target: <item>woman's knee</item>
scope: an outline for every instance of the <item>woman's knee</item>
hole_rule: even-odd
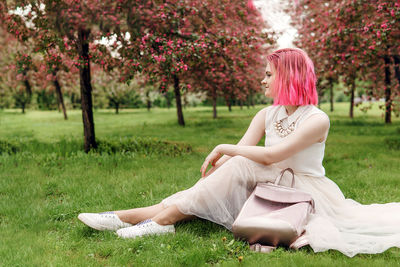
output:
[[[186,220],[192,218],[192,215],[187,215],[181,212],[176,205],[172,205],[162,211],[153,217],[152,219],[159,224],[163,225],[174,224],[179,221]]]
[[[252,160],[249,160],[248,158],[241,156],[237,155],[239,156],[236,156],[232,157],[229,161],[230,163],[239,164],[247,164],[247,163]]]

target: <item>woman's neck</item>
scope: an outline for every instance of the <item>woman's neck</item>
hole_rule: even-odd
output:
[[[298,106],[292,105],[285,105],[286,112],[288,115],[289,116],[292,114],[297,110]]]

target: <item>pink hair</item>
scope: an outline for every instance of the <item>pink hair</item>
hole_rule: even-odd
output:
[[[274,105],[318,105],[318,95],[316,89],[316,77],[313,63],[306,53],[303,50],[295,48],[287,48],[278,50],[267,56],[268,62],[272,63],[275,73],[275,78],[272,87],[274,98]]]

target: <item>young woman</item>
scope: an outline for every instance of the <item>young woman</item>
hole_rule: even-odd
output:
[[[179,221],[196,217],[204,218],[224,226],[229,230],[247,198],[258,182],[274,181],[282,169],[290,167],[295,171],[296,188],[311,194],[315,202],[315,213],[310,218],[301,242],[309,244],[315,252],[336,249],[349,256],[353,256],[358,253],[378,253],[395,246],[400,248],[400,203],[362,205],[350,199],[345,199],[337,185],[325,176],[325,170],[322,164],[326,140],[330,124],[328,116],[316,107],[318,100],[316,89],[316,80],[313,63],[303,50],[289,48],[278,50],[267,56],[266,76],[261,83],[265,88],[265,96],[274,98],[274,104],[258,112],[253,119],[247,131],[237,145],[221,144],[214,148],[206,158],[200,170],[202,177],[193,187],[170,196],[154,206],[101,213],[82,213],[77,217],[85,224],[98,230],[116,230],[119,237],[130,238],[153,234],[160,234],[174,232],[174,224]],[[265,147],[256,146],[265,134]],[[206,173],[207,167],[211,164],[211,169]]]

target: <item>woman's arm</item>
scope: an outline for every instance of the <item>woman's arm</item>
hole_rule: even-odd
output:
[[[225,144],[219,145],[210,153],[201,167],[201,171],[204,177],[205,170],[209,164],[214,162],[223,154],[230,156],[235,156],[240,155],[262,164],[268,165],[269,164],[281,161],[299,152],[313,144],[318,142],[322,142],[326,137],[329,129],[329,118],[323,114],[315,114],[309,118],[297,129],[284,140],[280,143],[270,147],[260,147],[252,145],[247,145],[243,146],[237,145],[231,145]]]
[[[265,127],[266,107],[258,112],[252,120],[246,132],[241,139],[237,144],[237,146],[253,146],[257,145],[265,133]],[[211,174],[228,160],[232,157],[231,156],[224,153],[220,153],[218,158],[215,158],[213,162],[211,162],[212,168],[206,173],[202,171],[202,177],[205,177]]]

